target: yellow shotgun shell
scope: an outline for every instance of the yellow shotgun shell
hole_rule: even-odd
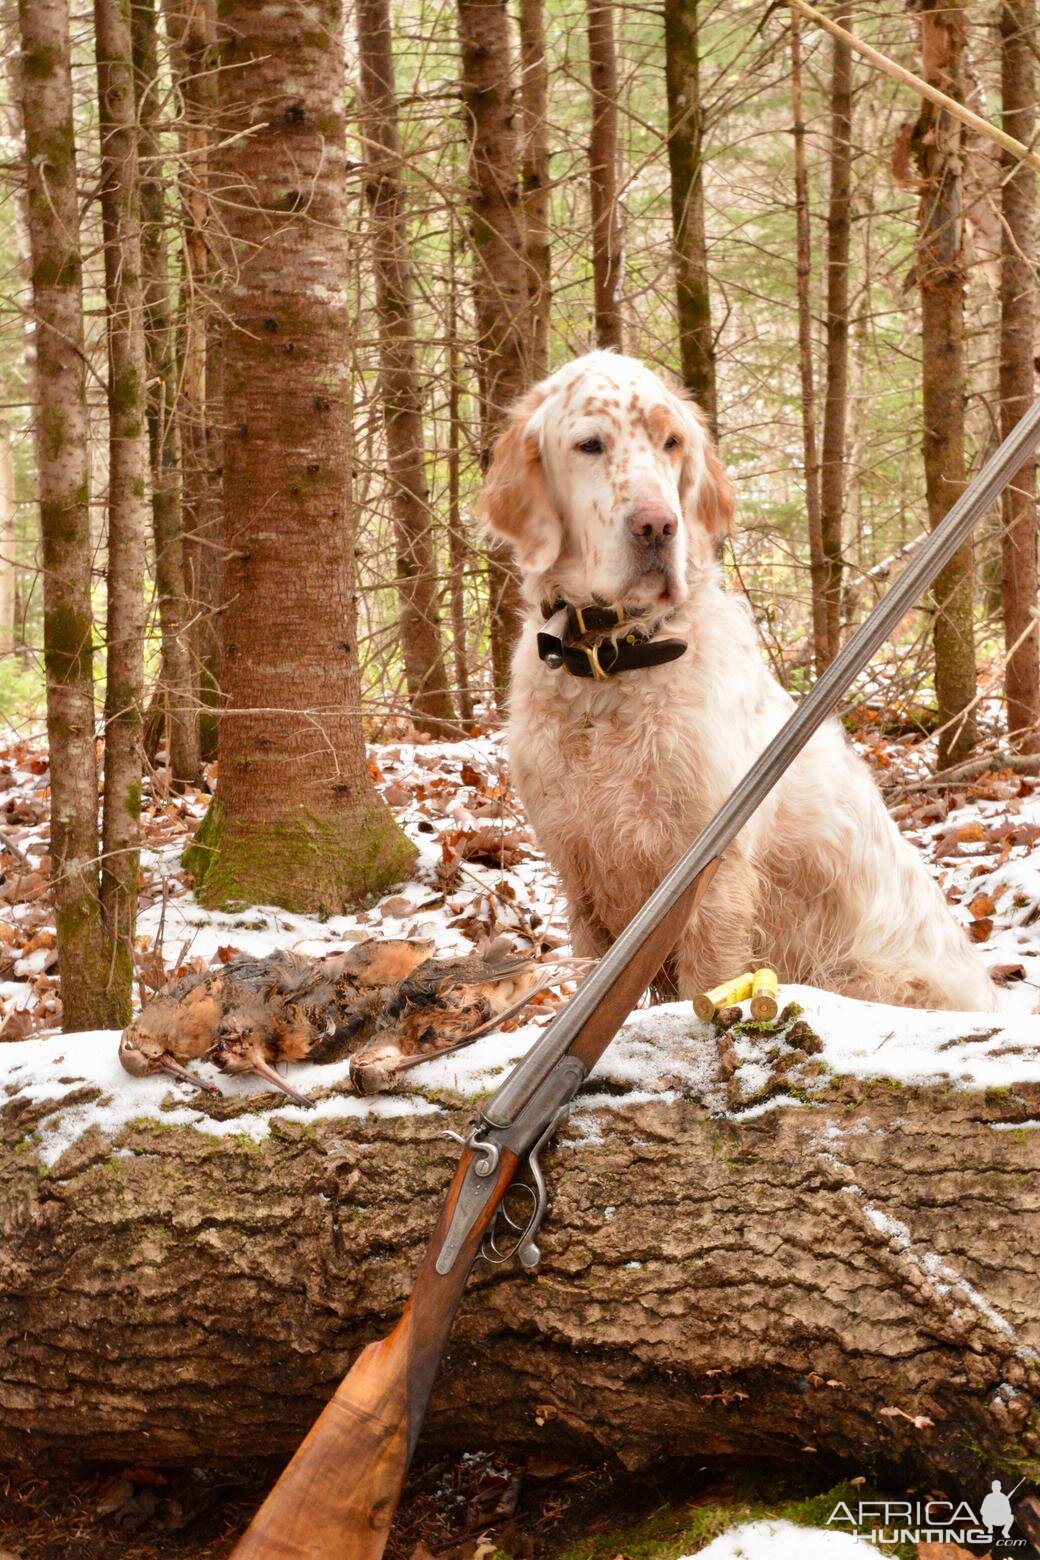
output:
[[[693,1007],[697,1016],[704,1021],[710,1020],[719,1008],[738,1004],[746,1000],[752,993],[754,975],[749,971],[729,982],[718,986],[705,993],[693,997]]]
[[[778,987],[778,976],[771,968],[765,967],[755,971],[753,978],[751,1008],[752,1017],[761,1021],[773,1020],[776,1016],[778,1011],[777,991]]]

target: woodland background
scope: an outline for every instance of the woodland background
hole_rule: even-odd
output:
[[[211,5],[201,0],[98,0],[91,16],[56,0],[26,0],[6,12],[0,386],[4,420],[0,579],[0,698],[15,736],[47,726],[51,752],[49,884],[55,900],[66,1026],[119,1025],[129,1013],[142,775],[165,794],[221,777],[188,861],[204,903],[268,902],[325,914],[362,901],[406,873],[413,852],[371,786],[363,744],[390,736],[466,734],[500,719],[516,606],[515,581],[473,524],[475,494],[505,407],[534,377],[595,343],[620,347],[680,376],[708,411],[739,494],[739,532],[726,559],[735,587],[748,593],[777,676],[803,690],[1033,394],[1035,338],[1034,172],[787,13],[733,0],[572,6],[549,0],[337,4]],[[885,729],[936,732],[940,768],[971,755],[979,696],[1003,696],[1009,745],[1028,768],[1038,737],[1035,480],[1029,467],[905,627],[865,701]],[[831,8],[878,47],[1030,145],[1035,131],[1035,16],[1032,0],[976,8],[918,3]]]
[[[790,13],[741,0],[354,0],[93,0],[7,0],[0,99],[0,1031],[3,1055],[5,1170],[47,1216],[5,1222],[3,1428],[35,1437],[27,1393],[76,1379],[131,1419],[118,1376],[180,1391],[191,1369],[208,1411],[222,1344],[192,1331],[192,1305],[211,1319],[220,1278],[242,1274],[258,1221],[250,1198],[212,1277],[198,1277],[190,1150],[217,1118],[172,1136],[160,1085],[122,1075],[112,1032],[171,974],[285,947],[312,953],[371,935],[431,936],[452,957],[503,931],[539,955],[566,954],[565,906],[510,791],[500,738],[516,584],[474,519],[482,472],[510,401],[545,371],[597,344],[623,348],[682,380],[708,412],[738,495],[738,530],[722,561],[749,599],[774,673],[802,693],[1034,396],[1037,348],[1035,172]],[[1035,470],[1029,465],[848,699],[843,715],[923,857],[1026,1025],[1040,989],[1037,772],[1040,767]],[[522,1467],[491,1450],[422,1460],[391,1543],[395,1558],[568,1555],[590,1560],[693,1553],[744,1515],[823,1525],[838,1495],[852,1501],[925,1430],[911,1393],[873,1418],[861,1461],[817,1456],[817,1430],[776,1480],[760,1455],[620,1471],[535,1452]],[[0,1545],[39,1558],[226,1553],[273,1474],[268,1466],[155,1467],[142,1434],[140,1459],[57,1473],[31,1441],[32,1464],[0,1472]],[[969,1131],[952,1127],[949,1207],[935,1201],[931,1139],[890,1160],[930,1261],[964,1217],[960,1267],[1029,1329],[1035,1290],[1007,1185],[1028,1193],[1035,1047],[1024,1029],[965,1039],[1004,1058]],[[1031,148],[1036,132],[1036,1],[824,0],[828,15]],[[212,1162],[221,1197],[270,1152],[291,1260],[281,1301],[295,1306],[302,1237],[283,1194],[306,1161],[319,1167],[345,1098],[336,1094],[319,1132],[250,1097],[208,1104],[242,1124],[257,1108],[263,1142],[228,1132]],[[767,1401],[758,1366],[720,1381],[710,1315],[690,1389],[719,1447]],[[137,1190],[130,1237],[113,1166],[127,1168],[123,1134],[103,1165],[91,1159],[109,1105],[121,1132],[168,1145],[156,1209]],[[334,1368],[320,1342],[300,1356],[275,1304],[220,1330],[249,1360],[289,1359],[284,1380]],[[401,1266],[428,1226],[425,1182],[398,1183],[377,1153],[368,1165]],[[829,1372],[798,1378],[801,1338],[775,1374],[833,1429]],[[882,1226],[867,1222],[854,1297],[872,1271],[886,1306],[897,1289]],[[32,1125],[65,1115],[74,1167],[37,1173]],[[177,1285],[174,1369],[156,1344],[155,1271]],[[77,1220],[98,1186],[116,1190],[115,1254]],[[768,1229],[778,1271],[746,1258],[778,1309],[770,1336],[785,1340],[787,1257]],[[862,1044],[915,1068],[915,1013],[899,1046],[865,1012]],[[980,1355],[979,1332],[953,1328],[952,1406]],[[338,1265],[313,1316],[332,1329],[354,1302]],[[958,1084],[919,1096],[929,1123],[973,1100]],[[638,1296],[653,1258],[636,1243],[617,1258]],[[705,1284],[711,1293],[711,1247],[686,1218]],[[440,1121],[414,1162],[436,1179]],[[380,1246],[358,1271],[381,1284],[390,1270]],[[737,1154],[755,1196],[774,1174]],[[817,1265],[808,1262],[810,1333],[818,1332]],[[681,1106],[714,1143],[716,1117]],[[742,1316],[723,1265],[724,1313]],[[368,1154],[367,1133],[343,1132],[350,1152]],[[534,1012],[531,1037],[571,984]],[[890,1322],[878,1353],[888,1391]],[[810,1189],[800,1150],[783,1159]],[[551,1335],[552,1305],[531,1300]],[[564,1190],[554,1238],[568,1234]]]

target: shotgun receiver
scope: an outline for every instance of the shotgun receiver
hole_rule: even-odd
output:
[[[496,1218],[524,1163],[530,1170],[526,1223],[508,1222],[516,1234],[511,1252],[528,1268],[540,1260],[535,1240],[548,1202],[539,1157],[570,1102],[624,1021],[665,963],[718,866],[721,855],[889,634],[969,535],[977,518],[994,502],[1040,440],[1040,400],[1036,401],[966,489],[902,575],[807,694],[730,796],[543,1034],[484,1107],[462,1143],[460,1160],[402,1318],[389,1336],[365,1349],[306,1437],[233,1553],[241,1560],[380,1560],[438,1367],[469,1272],[481,1251],[497,1260]]]

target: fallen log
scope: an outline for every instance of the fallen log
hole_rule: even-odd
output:
[[[1040,1176],[1040,1038],[1037,1019],[911,1013],[800,991],[806,1014],[798,1029],[731,1032],[722,1043],[681,1004],[637,1012],[623,1030],[545,1158],[553,1201],[537,1274],[477,1264],[427,1420],[426,1445],[619,1457],[630,1467],[662,1455],[837,1459],[851,1468],[897,1463],[913,1477],[950,1482],[1040,1469]],[[473,1104],[533,1037],[529,1030],[489,1037],[410,1074],[411,1094],[365,1101],[347,1093],[346,1063],[290,1072],[319,1102],[313,1114],[225,1079],[232,1097],[218,1101],[122,1074],[111,1034],[0,1045],[0,1453],[18,1460],[50,1453],[138,1462],[219,1462],[291,1451],[360,1348],[396,1320],[458,1152],[444,1132],[465,1127]]]

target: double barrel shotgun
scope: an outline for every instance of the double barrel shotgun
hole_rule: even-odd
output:
[[[1040,442],[1040,399],[1033,404],[928,539],[901,576],[822,675],[719,810],[478,1116],[462,1143],[460,1160],[401,1320],[387,1338],[367,1346],[309,1432],[233,1553],[238,1560],[377,1560],[382,1555],[437,1371],[471,1267],[488,1240],[495,1242],[496,1220],[513,1183],[527,1191],[527,1218],[510,1251],[528,1268],[540,1261],[535,1238],[546,1213],[547,1195],[539,1158],[577,1091],[668,958],[719,864],[721,855],[881,645],[963,542]],[[526,1163],[531,1183],[516,1181]]]

